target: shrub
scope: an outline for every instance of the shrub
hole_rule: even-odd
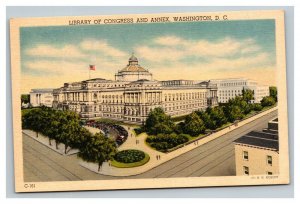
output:
[[[274,105],[276,102],[274,98],[270,96],[268,96],[264,97],[261,101],[261,104],[263,107],[270,106]]]
[[[256,111],[261,111],[263,108],[261,104],[255,103],[257,104],[253,104],[253,109]]]
[[[139,150],[135,150],[131,149],[129,150],[125,150],[121,151],[116,154],[115,153],[114,159],[119,162],[124,163],[131,163],[138,162],[144,159],[145,157],[145,153]]]
[[[171,133],[173,134],[159,134],[156,136],[148,136],[146,140],[147,143],[150,144],[151,147],[156,149],[157,150],[166,150],[175,147],[188,141],[188,136],[190,135],[185,134],[181,134],[177,135],[176,133]]]
[[[136,134],[137,135],[141,134],[141,133],[145,132],[144,128],[140,127],[142,128],[135,128],[134,131]]]

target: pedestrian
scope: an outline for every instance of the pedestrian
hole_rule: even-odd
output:
[[[158,160],[158,155],[156,155],[156,159]]]
[[[161,158],[159,154],[159,156],[159,161]]]

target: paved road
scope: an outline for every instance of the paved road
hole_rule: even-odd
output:
[[[253,130],[261,130],[267,127],[267,122],[271,119],[277,116],[277,111],[273,111],[265,116],[249,123],[227,134],[173,159],[142,174],[123,178],[157,178],[180,177],[216,176],[224,176],[235,175],[234,146],[232,141]],[[80,166],[77,159],[76,155],[68,156],[63,156],[55,152],[31,138],[23,134],[24,169],[24,179],[26,182],[47,181],[89,180],[118,179],[122,177],[103,176],[90,171]]]

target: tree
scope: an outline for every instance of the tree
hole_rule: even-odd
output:
[[[272,97],[276,100],[274,101],[277,102],[277,87],[273,86],[271,86],[270,88],[269,86],[270,96]]]
[[[236,105],[229,105],[231,106],[226,106],[224,110],[226,114],[227,118],[229,122],[234,122],[235,120],[242,119],[244,116],[242,111],[240,107]]]
[[[65,155],[67,152],[68,147],[73,147],[74,140],[75,142],[80,129],[81,128],[79,124],[79,116],[75,113],[71,111],[63,111],[61,116],[60,119],[61,126],[60,127],[60,133],[58,136],[57,140],[65,145]]]
[[[115,142],[109,138],[105,137],[104,135],[100,133],[96,133],[95,135],[88,138],[87,137],[87,142],[85,146],[81,148],[79,154],[78,152],[78,157],[82,158],[84,161],[97,163],[98,165],[98,171],[100,171],[102,164],[106,161],[112,160],[117,151]]]
[[[212,121],[214,121],[214,123],[216,127],[215,129],[222,126],[222,125],[227,123],[227,119],[225,115],[222,107],[215,107],[210,111],[210,115],[209,116]]]
[[[274,98],[270,96],[265,96],[267,97],[263,97],[262,101],[261,99],[261,104],[263,107],[270,106],[274,105],[276,103]]]
[[[51,146],[51,140],[54,139],[55,135],[57,131],[52,125],[52,122],[56,121],[56,118],[55,111],[51,108],[44,106],[41,107],[40,116],[40,122],[39,120],[40,126],[40,131],[43,135],[48,137],[49,141],[49,145]],[[55,133],[52,133],[53,132]]]
[[[254,100],[254,91],[249,89],[244,89],[243,87],[242,94],[243,100],[247,102],[248,104],[252,101],[250,100]]]
[[[41,121],[42,121],[42,110],[40,108],[36,108],[31,110],[24,115],[22,119],[22,124],[23,128],[30,129],[36,132],[36,137],[38,137],[39,131],[40,133],[43,129],[43,125]]]
[[[205,132],[205,127],[204,123],[198,115],[194,112],[192,113],[186,117],[184,124],[184,131],[186,134],[190,134],[192,136],[198,136],[200,134]]]
[[[210,118],[210,115],[206,112],[211,112],[211,109],[208,110],[208,107],[205,112],[203,111],[197,111],[195,112],[201,119],[204,123],[204,124],[207,129],[212,129],[210,130],[216,129],[216,125],[214,121]]]
[[[156,108],[150,112],[148,117],[145,123],[145,127],[144,125],[145,131],[149,134],[156,135],[160,133],[163,133],[168,134],[173,132],[175,127],[175,125],[170,116],[165,114],[162,108],[158,107],[159,108]]]
[[[28,94],[22,94],[21,97],[21,104],[24,104],[22,103],[26,104],[30,102],[30,95]]]

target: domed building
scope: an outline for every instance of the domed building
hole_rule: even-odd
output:
[[[118,81],[135,81],[143,79],[150,80],[152,80],[152,73],[151,73],[147,70],[138,64],[138,59],[132,53],[132,55],[129,59],[128,65],[117,73],[115,75],[115,80]]]
[[[152,75],[148,70],[140,66],[136,57],[132,53],[127,66],[115,74],[115,80],[109,80],[101,78],[90,79],[78,82],[64,83],[64,86],[53,90],[53,108],[63,110],[70,110],[78,113],[81,118],[86,119],[90,119],[105,118],[137,124],[143,124],[146,120],[149,114],[154,108],[161,107],[166,113],[172,117],[182,116],[198,110],[204,110],[208,107],[212,107],[218,105],[217,98],[217,87],[208,82],[203,84],[193,80],[171,80],[163,81],[153,80]]]

